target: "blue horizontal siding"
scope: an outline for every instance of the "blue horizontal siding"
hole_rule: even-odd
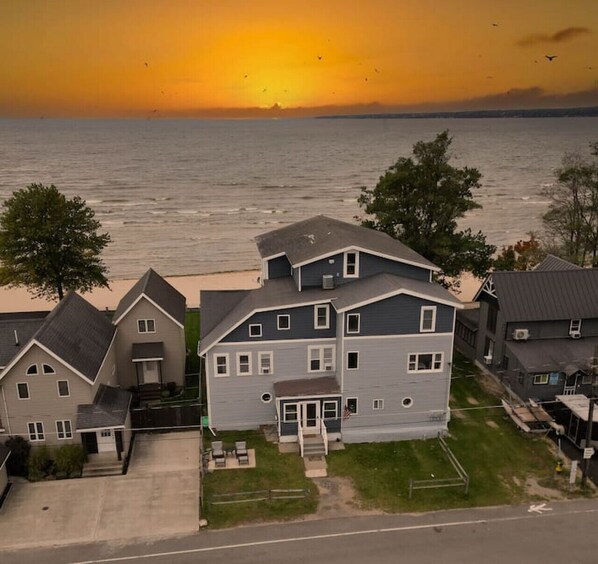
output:
[[[268,261],[268,279],[273,279],[291,276],[291,266],[285,254],[283,256],[272,259]]]

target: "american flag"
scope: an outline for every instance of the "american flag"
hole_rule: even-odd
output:
[[[347,419],[351,416],[352,412],[348,406],[346,405],[344,408],[343,419]]]

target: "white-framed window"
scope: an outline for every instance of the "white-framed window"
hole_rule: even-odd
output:
[[[405,408],[411,408],[413,404],[413,399],[410,397],[404,397],[402,401],[402,406]]]
[[[108,437],[112,437],[112,430],[110,429],[105,429],[100,432],[101,437],[107,438]]]
[[[314,329],[328,329],[330,325],[330,312],[328,304],[324,304],[320,305],[314,305]]]
[[[420,332],[434,332],[436,329],[436,320],[437,306],[422,306],[420,313]]]
[[[218,354],[214,355],[214,372],[216,376],[229,376],[229,356],[227,352],[223,354]]]
[[[545,374],[538,374],[534,375],[533,382],[534,385],[544,385],[549,383],[549,374],[547,373]]]
[[[251,352],[238,352],[237,355],[237,375],[252,375],[251,356]]]
[[[359,252],[355,251],[346,251],[344,254],[344,274],[343,272],[345,278],[359,278]]]
[[[137,321],[138,329],[138,333],[155,333],[155,319],[139,319]]]
[[[68,397],[70,396],[70,392],[68,380],[58,380],[57,382],[58,394],[59,397]]]
[[[51,365],[47,364],[43,363],[45,364],[42,364],[42,370],[43,374],[50,375],[56,374],[56,373],[54,369]]]
[[[17,390],[18,399],[22,400],[26,400],[30,399],[30,395],[29,390],[28,383],[24,382],[20,382],[16,384]]]
[[[569,333],[580,332],[581,330],[582,320],[580,319],[574,319],[570,321],[570,326]]]
[[[249,337],[255,338],[263,336],[262,335],[262,324],[250,324],[249,327]]]
[[[443,353],[413,353],[408,355],[408,372],[438,372],[442,371],[443,357]]]
[[[266,392],[262,394],[260,398],[263,403],[270,403],[272,400],[272,394],[268,392]]]
[[[45,440],[45,436],[43,422],[29,422],[27,423],[29,438],[30,442],[37,442]]]
[[[70,420],[59,420],[55,422],[56,426],[57,438],[60,440],[71,439],[73,435],[72,434],[72,428]]]
[[[308,346],[308,372],[327,372],[335,370],[335,345],[330,346]]]
[[[277,315],[277,329],[280,330],[290,330],[290,315],[288,314],[279,314],[281,315]]]
[[[323,417],[325,420],[334,419],[338,419],[338,403],[335,401],[324,401],[322,406],[323,410]]]
[[[259,374],[264,375],[273,374],[273,352],[259,352],[258,354],[259,370]]]
[[[374,399],[372,405],[372,409],[375,410],[383,410],[384,408],[384,399]]]
[[[348,415],[358,414],[358,398],[356,397],[349,397],[345,399],[347,400],[346,401],[345,409],[347,413],[348,411]]]
[[[351,351],[347,352],[347,369],[350,370],[355,370],[359,369],[359,352],[355,351]]]
[[[348,313],[347,316],[347,334],[358,334],[360,331],[360,313]]]
[[[36,364],[32,364],[27,368],[26,373],[26,375],[38,375],[38,365]]]
[[[283,405],[283,422],[296,422],[298,415],[298,408],[297,404],[293,403],[287,403]]]

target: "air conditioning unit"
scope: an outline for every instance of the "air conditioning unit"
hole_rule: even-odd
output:
[[[262,369],[262,374],[270,374],[270,368],[265,367],[263,368]]]
[[[325,371],[332,371],[332,365],[328,364],[330,365],[325,365],[324,368]]]
[[[516,329],[513,333],[513,339],[516,340],[527,340],[529,337],[529,330],[527,329]]]
[[[483,357],[484,361],[484,362],[486,365],[490,365],[492,363],[493,357],[492,355],[487,355]]]
[[[570,337],[573,339],[577,339],[581,338],[581,332],[579,331],[570,331]]]
[[[322,280],[322,289],[333,289],[334,287],[334,276],[332,275],[323,275]]]

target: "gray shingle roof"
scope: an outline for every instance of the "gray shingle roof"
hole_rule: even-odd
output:
[[[536,271],[551,271],[574,270],[578,270],[582,268],[561,258],[548,254],[544,260],[537,265],[533,270]]]
[[[105,315],[76,293],[70,291],[65,297],[51,312],[33,338],[93,382],[97,375],[111,342],[116,329],[110,322]]]
[[[320,215],[259,235],[255,239],[261,257],[265,258],[284,253],[293,266],[300,264],[323,255],[329,254],[347,247],[355,246],[393,257],[397,260],[415,264],[430,269],[439,270],[435,265],[399,241],[382,232],[337,220],[321,215]]]
[[[42,325],[49,312],[33,312],[31,313],[10,313],[0,314],[0,367],[6,366],[16,354],[18,354]],[[17,345],[15,341],[15,330],[17,335],[19,344]]]
[[[138,361],[148,359],[164,359],[164,346],[163,342],[148,342],[146,343],[133,343],[132,348],[132,361]]]
[[[340,394],[340,387],[335,377],[327,376],[327,377],[295,379],[296,380],[287,380],[274,383],[274,392],[276,397],[316,396],[323,395],[336,395]]]
[[[200,299],[201,327],[202,333],[206,335],[211,332],[214,327],[247,295],[248,290],[228,290],[226,291],[200,291],[201,296],[207,296],[209,292],[210,297],[205,302]]]
[[[279,309],[308,303],[332,301],[336,311],[351,307],[386,294],[403,290],[423,295],[432,300],[442,300],[453,304],[457,307],[461,306],[461,302],[440,285],[385,273],[382,273],[328,290],[317,288],[308,288],[299,293],[292,278],[282,278],[265,281],[264,286],[258,289],[246,291],[244,296],[233,309],[221,318],[220,322],[209,331],[201,324],[201,349],[202,353],[226,334],[247,316],[258,310]],[[208,304],[212,311],[219,311],[218,303],[222,298],[223,292],[201,291],[202,308]]]
[[[77,431],[83,431],[87,429],[92,429],[111,428],[124,426],[129,411],[129,407],[132,395],[131,393],[122,389],[100,384],[94,400],[93,404],[78,405],[76,428]]]
[[[506,346],[527,371],[533,373],[544,373],[556,371],[561,371],[570,374],[579,370],[588,371],[590,359],[593,355],[596,339],[583,338],[579,339],[565,338],[561,339],[542,339],[519,342],[509,341]]]
[[[576,270],[508,272],[496,272],[491,274],[500,306],[507,322],[598,318],[598,269],[574,269]]]
[[[181,324],[184,325],[185,320],[186,300],[184,296],[152,269],[150,268],[123,297],[120,301],[115,312],[114,319],[116,323],[122,316],[141,295],[145,295],[159,306],[173,318]]]

